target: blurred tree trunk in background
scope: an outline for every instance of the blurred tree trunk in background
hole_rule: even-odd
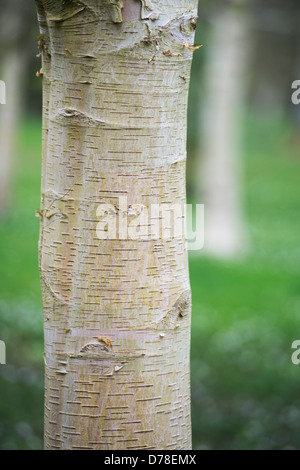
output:
[[[255,13],[253,21],[252,41],[254,50],[253,59],[251,66],[251,97],[254,108],[261,114],[265,116],[272,114],[278,116],[283,115],[288,112],[290,116],[292,115],[290,102],[291,90],[291,83],[296,79],[294,73],[297,50],[297,45],[299,34],[299,0],[254,0]]]
[[[1,79],[6,83],[6,105],[1,106],[0,111],[0,216],[6,214],[11,205],[12,178],[15,153],[17,149],[17,134],[19,121],[22,105],[22,81],[25,65],[24,56],[20,56],[19,50],[15,48],[9,51],[2,60],[1,67],[2,72]]]
[[[297,32],[295,36],[296,48],[296,55],[295,64],[293,68],[292,75],[292,83],[297,80],[300,80],[300,5],[298,8],[297,22],[298,24]],[[296,145],[299,145],[300,141],[300,104],[296,105],[292,104],[293,108],[294,124],[295,133],[294,137]],[[291,91],[293,92],[296,90],[294,89]]]
[[[102,204],[111,204],[108,212],[133,221],[152,204],[185,204],[186,126],[187,99],[192,51],[186,46],[193,44],[197,13],[195,0],[159,0],[151,2],[132,0],[121,1],[101,0],[69,1],[37,0],[41,33],[40,42],[43,58],[44,109],[40,253],[40,264],[45,323],[46,396],[45,403],[45,449],[189,449],[191,444],[189,365],[190,321],[191,304],[187,255],[185,238],[129,239],[125,235],[97,236],[98,210]],[[122,205],[119,196],[129,198]],[[151,229],[151,224],[144,223],[144,228]]]
[[[5,214],[8,210],[11,204],[11,190],[14,158],[16,150],[18,126],[23,107],[23,96],[25,89],[25,73],[29,50],[26,46],[26,42],[28,38],[32,16],[32,9],[24,2],[17,0],[1,0],[0,9],[0,41],[1,45],[0,64],[0,79],[4,81],[6,85],[6,104],[0,106],[0,216]]]
[[[240,115],[244,105],[244,97],[247,81],[245,73],[249,58],[248,11],[243,2],[235,1],[230,1],[215,11],[212,17],[211,30],[207,43],[206,80],[204,84],[204,97],[202,121],[200,174],[199,178],[200,182],[201,202],[205,203],[205,252],[220,257],[234,256],[245,248],[245,238],[241,189],[242,180],[241,167],[242,156]]]

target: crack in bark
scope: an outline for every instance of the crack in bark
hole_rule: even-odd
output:
[[[160,16],[160,12],[159,11],[155,11],[152,3],[151,0],[140,0],[142,4],[142,11],[141,18],[144,19],[149,19],[153,21],[157,20]]]
[[[159,321],[155,323],[155,328],[158,329],[164,327],[167,329],[175,329],[179,328],[180,324],[179,322],[190,314],[191,306],[191,290],[187,290],[182,293],[173,306]]]
[[[164,25],[160,25],[152,30],[147,22],[148,36],[144,40],[144,44],[154,45],[155,49],[155,53],[149,60],[151,63],[157,56],[160,53],[166,56],[177,57],[185,56],[188,51],[192,51],[186,45],[187,41],[187,37],[191,36],[194,32],[196,28],[198,18],[195,12],[190,11],[178,17],[173,18]]]
[[[93,127],[98,127],[98,125],[104,125],[108,124],[103,120],[90,116],[86,113],[77,110],[72,108],[66,108],[58,111],[56,115],[52,116],[50,120],[54,122],[59,123],[62,125],[68,125],[72,124],[77,125]]]
[[[54,291],[47,279],[47,274],[41,269],[40,268],[41,277],[41,281],[44,285],[46,289],[43,290],[44,294],[46,293],[44,292],[48,292],[52,298],[60,304],[63,305],[68,305],[68,304],[65,300],[60,297],[58,293]]]
[[[73,359],[95,359],[100,360],[109,358],[114,359],[121,363],[123,363],[140,358],[144,357],[146,353],[141,353],[131,352],[127,351],[113,352],[110,346],[102,342],[103,343],[90,343],[85,346],[80,350],[79,354],[71,355],[69,356]]]
[[[57,22],[63,22],[72,18],[85,10],[88,7],[79,0],[63,0],[60,2],[53,2],[53,0],[46,0],[44,3],[45,7],[44,8],[46,15],[46,21]]]

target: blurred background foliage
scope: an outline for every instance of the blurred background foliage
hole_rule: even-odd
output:
[[[200,253],[190,252],[190,272],[193,296],[192,351],[192,409],[194,449],[300,449],[300,369],[291,362],[291,343],[300,337],[300,205],[299,171],[300,167],[300,108],[291,104],[291,83],[300,78],[300,6],[298,0],[210,0],[199,3],[199,23],[196,42],[205,46],[194,54],[189,108],[187,185],[189,201],[206,204],[208,225],[205,249]],[[7,343],[7,366],[0,366],[0,449],[42,449],[43,421],[43,330],[38,265],[38,242],[39,220],[33,216],[39,207],[41,162],[41,82],[34,77],[41,61],[37,57],[37,28],[33,3],[3,0],[0,5],[0,78],[17,75],[8,57],[25,58],[15,80],[8,80],[8,95],[16,97],[9,122],[13,139],[8,139],[6,107],[0,107],[0,288],[0,339]],[[17,28],[21,17],[23,27]]]

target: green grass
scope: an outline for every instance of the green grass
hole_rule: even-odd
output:
[[[247,256],[236,261],[226,262],[203,258],[190,260],[190,269],[193,299],[192,358],[192,383],[194,446],[200,449],[300,449],[300,400],[299,395],[300,369],[291,364],[291,343],[300,337],[300,255],[299,238],[300,220],[299,151],[292,143],[292,136],[286,125],[279,120],[274,122],[254,121],[249,118],[245,137],[246,149],[245,176],[245,201],[250,247]]]
[[[244,257],[235,261],[220,261],[203,257],[191,257],[190,270],[193,295],[192,356],[192,400],[194,449],[300,449],[300,368],[291,364],[291,343],[300,337],[300,255],[299,237],[300,221],[299,149],[295,145],[288,125],[279,119],[262,121],[248,117],[245,128],[245,207],[249,238],[249,251]],[[39,222],[33,215],[39,207],[40,183],[40,149],[41,131],[39,122],[27,121],[21,128],[14,186],[14,200],[9,214],[0,223],[0,336],[8,345],[9,365],[0,367],[0,449],[42,449],[43,403],[43,363],[42,310],[41,306],[37,251]]]
[[[15,163],[14,196],[10,211],[0,223],[0,325],[0,339],[5,340],[7,347],[8,366],[0,366],[0,449],[41,449],[43,432],[43,356],[42,309],[41,302],[38,267],[38,243],[39,221],[35,216],[35,211],[39,208],[40,188],[41,133],[40,124],[34,120],[24,123],[20,131],[17,156]]]
[[[13,299],[22,297],[36,300],[40,298],[38,278],[38,257],[37,250],[38,242],[39,220],[35,216],[35,212],[39,207],[40,202],[41,146],[41,131],[39,123],[30,120],[22,126],[19,138],[18,150],[14,167],[16,176],[14,182],[13,199],[10,210],[0,225],[0,280],[0,298]]]

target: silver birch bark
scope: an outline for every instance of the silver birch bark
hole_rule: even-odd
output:
[[[102,203],[108,203],[122,216],[135,219],[140,207],[147,208],[152,204],[185,204],[186,120],[187,100],[192,52],[187,46],[193,44],[196,15],[196,0],[157,1],[119,0],[37,0],[41,33],[39,43],[43,58],[42,76],[44,89],[43,151],[41,208],[40,264],[45,326],[46,399],[45,404],[45,449],[189,449],[191,444],[189,365],[190,323],[191,304],[186,245],[185,239],[100,239],[97,235],[97,212]],[[128,197],[127,207],[120,207],[119,195]]]
[[[244,94],[246,87],[246,78],[245,73],[248,60],[248,46],[249,42],[247,15],[243,1],[232,1],[215,12],[212,19],[211,32],[208,44],[208,59],[206,67],[205,94],[202,110],[202,133],[200,171],[199,177],[201,197],[205,205],[205,252],[218,257],[231,257],[241,252],[245,247],[246,241],[243,216],[241,182],[242,181],[241,160],[242,155],[240,119],[244,101]]]

